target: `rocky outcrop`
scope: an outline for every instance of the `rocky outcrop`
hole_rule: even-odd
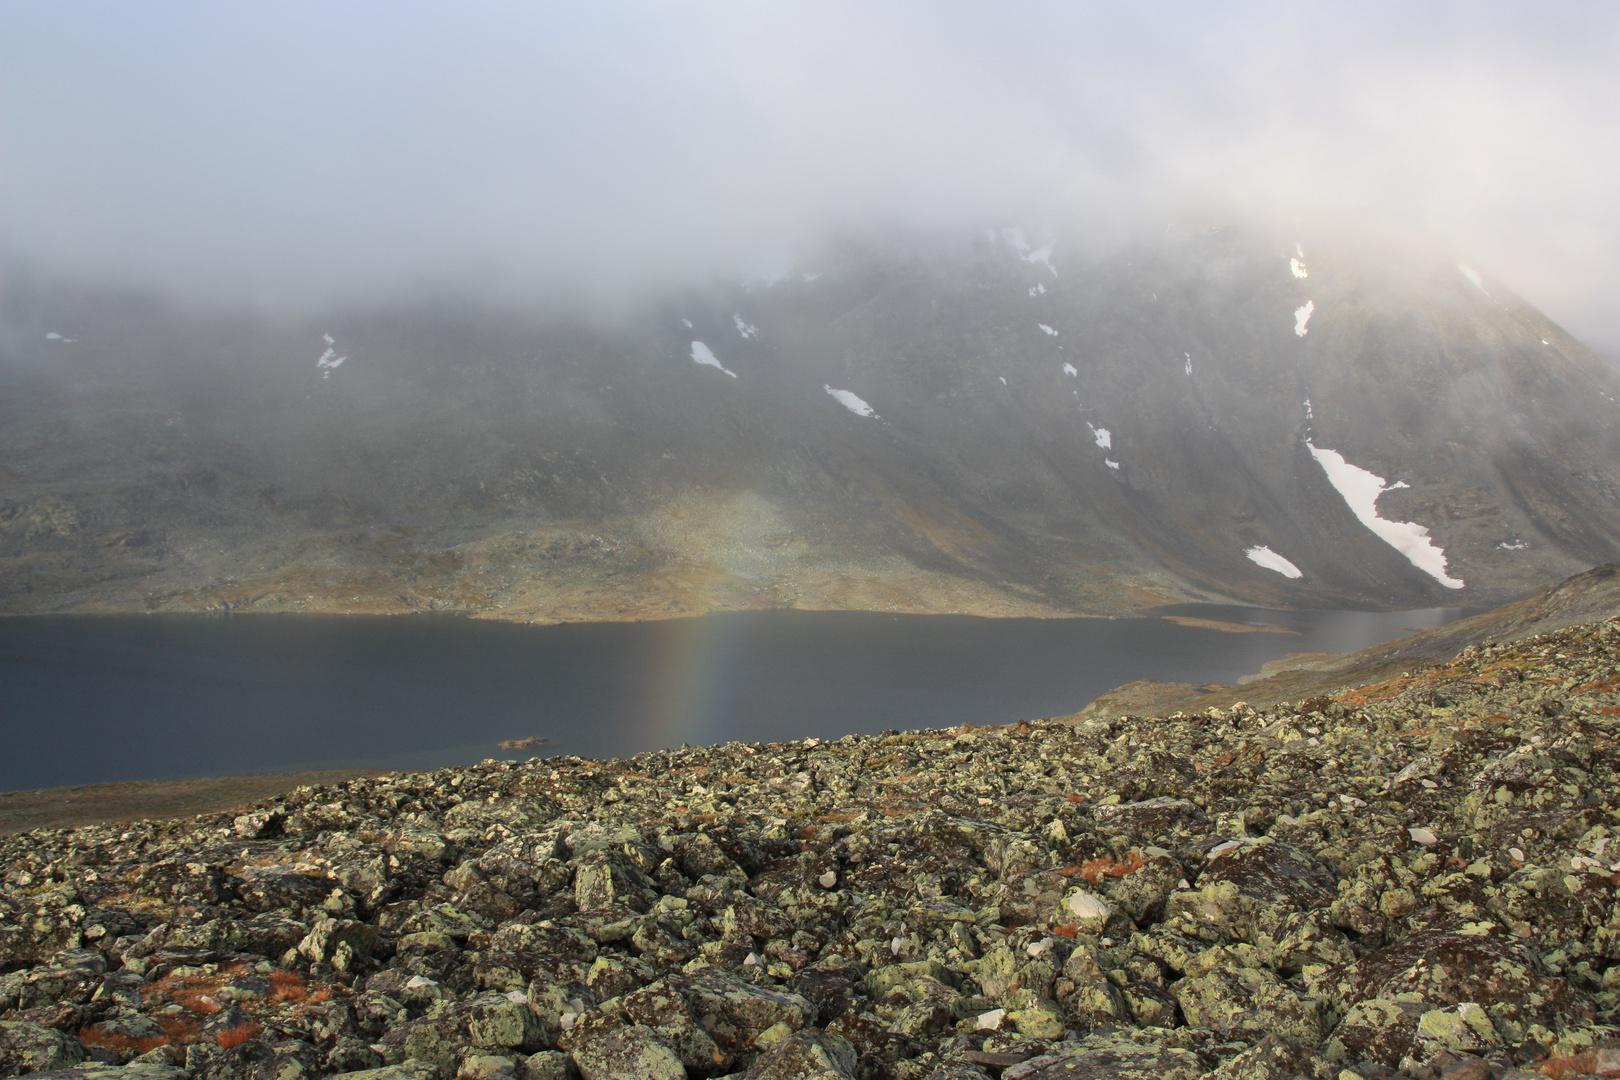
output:
[[[1084,1078],[1502,1077],[1620,1075],[1620,619],[1502,644],[1479,642],[1446,663],[1334,696],[1170,715],[662,751],[610,762],[561,757],[347,781],[220,816],[24,833],[0,840],[0,1073],[100,1080],[500,1080],[735,1077],[750,1080],[1070,1080]]]

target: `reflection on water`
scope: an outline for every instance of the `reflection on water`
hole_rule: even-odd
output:
[[[789,611],[735,613],[669,621],[532,627],[449,616],[363,617],[276,615],[0,619],[0,791],[119,780],[337,767],[432,768],[496,757],[543,755],[622,756],[653,748],[734,740],[764,741],[1067,715],[1112,686],[1144,677],[1179,682],[1230,682],[1292,652],[1351,651],[1461,616],[1460,608],[1391,613],[1290,612],[1183,604],[1161,613],[1292,630],[1296,633],[1228,633],[1159,618],[1046,620]],[[497,743],[534,737],[550,740],[534,749],[502,751]]]

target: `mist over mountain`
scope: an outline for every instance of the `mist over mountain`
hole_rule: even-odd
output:
[[[1212,598],[1290,607],[1493,605],[1620,555],[1620,379],[1613,368],[1481,268],[1442,255],[1242,228],[1176,228],[1093,249],[1032,227],[849,238],[821,243],[775,279],[663,289],[615,317],[434,295],[278,317],[182,304],[155,294],[14,276],[5,297],[0,406],[0,605],[8,612],[193,610],[470,611],[514,619],[640,618],[762,606],[1029,614],[1118,614],[1156,603]]]
[[[1122,612],[1165,601],[1224,598],[1289,605],[1481,604],[1511,598],[1617,556],[1614,367],[1620,335],[1620,213],[1616,213],[1620,12],[1598,4],[1539,9],[1509,3],[1180,5],[844,3],[539,4],[285,3],[253,10],[174,0],[127,8],[68,1],[0,7],[0,610],[467,610],[531,619],[644,617],[760,605],[1045,614]]]

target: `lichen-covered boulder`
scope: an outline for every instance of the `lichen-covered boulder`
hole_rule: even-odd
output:
[[[722,1051],[734,1055],[744,1051],[758,1034],[779,1023],[784,1023],[794,1031],[811,1024],[817,1013],[816,1007],[803,997],[788,991],[756,985],[719,968],[703,968],[673,981]]]
[[[539,1051],[522,1059],[520,1066],[520,1080],[577,1080],[579,1074],[571,1056],[561,1051]]]
[[[1169,987],[1189,1026],[1211,1031],[1225,1038],[1256,1040],[1273,1033],[1293,1044],[1314,1048],[1320,1042],[1323,1021],[1320,1001],[1303,997],[1267,969],[1222,966],[1200,976],[1181,979]]]
[[[559,816],[560,810],[554,802],[538,797],[468,800],[451,808],[443,817],[444,836],[458,845],[477,841],[492,842],[534,831]]]
[[[1207,819],[1203,809],[1189,800],[1169,797],[1160,797],[1151,799],[1096,806],[1092,815],[1099,825],[1128,832],[1138,837],[1152,841],[1169,834],[1176,825],[1185,822],[1200,822]]]
[[[680,1057],[685,1067],[702,1073],[721,1073],[730,1070],[733,1059],[731,1054],[721,1050],[694,1010],[692,1004],[670,980],[659,980],[603,1004],[603,1011],[620,1017],[627,1023],[653,1029]]]
[[[712,836],[702,832],[684,834],[671,844],[682,871],[694,881],[709,877],[739,889],[748,883],[748,874],[732,859]]]
[[[1565,979],[1547,974],[1541,961],[1496,921],[1441,918],[1408,934],[1405,938],[1323,973],[1313,984],[1342,1010],[1370,998],[1422,1000],[1436,1009],[1471,1002],[1482,1004],[1507,1042],[1522,1041],[1530,1024],[1553,1028],[1585,1021],[1593,1012],[1589,1001]]]
[[[1046,997],[1054,996],[1054,984],[1061,967],[1050,952],[1044,952],[1031,957],[1026,949],[1003,942],[990,948],[980,961],[976,975],[985,995],[999,1004],[1017,991],[1028,990]]]
[[[1287,1080],[1300,1076],[1320,1075],[1314,1067],[1313,1055],[1306,1049],[1295,1045],[1276,1035],[1268,1035],[1259,1042],[1226,1061],[1209,1075],[1210,1080]]]
[[[854,1080],[856,1074],[857,1054],[854,1047],[844,1038],[813,1028],[806,1028],[794,1032],[765,1052],[742,1074],[743,1080]]]
[[[102,1063],[91,1063],[29,1074],[31,1080],[185,1080],[187,1073],[181,1066],[139,1062],[134,1062],[122,1066],[110,1065]]]
[[[506,1049],[530,1052],[537,1050],[548,1039],[545,1027],[522,994],[513,993],[508,995],[488,995],[480,997],[464,1005],[468,1039],[473,1046],[491,1049]]]
[[[574,928],[544,921],[537,923],[509,922],[492,935],[490,949],[496,952],[529,953],[557,958],[590,962],[597,958],[600,948],[590,937]]]
[[[1427,1009],[1421,1001],[1403,1001],[1384,998],[1369,998],[1352,1005],[1330,1034],[1324,1048],[1324,1057],[1331,1062],[1346,1065],[1362,1062],[1372,1062],[1392,1068],[1413,1051],[1417,1021]]]
[[[1266,965],[1281,974],[1290,976],[1309,971],[1314,974],[1329,967],[1354,962],[1356,955],[1348,937],[1341,929],[1332,925],[1327,912],[1319,909],[1291,913],[1271,930],[1258,932],[1254,942]]]
[[[1254,943],[1262,933],[1274,935],[1289,914],[1328,906],[1337,896],[1337,880],[1329,868],[1299,848],[1267,838],[1220,846],[1212,851],[1208,866],[1197,880],[1198,889],[1174,893],[1165,904],[1165,920],[1184,919],[1193,924],[1215,927],[1240,941]]]
[[[0,1078],[74,1066],[87,1058],[84,1046],[79,1040],[54,1029],[26,1021],[0,1019]]]
[[[1414,1057],[1426,1060],[1442,1050],[1456,1054],[1483,1054],[1501,1045],[1501,1039],[1486,1010],[1477,1003],[1464,1002],[1450,1007],[1425,1011],[1416,1023]]]
[[[909,978],[891,982],[885,979],[888,989],[873,995],[878,1013],[883,1016],[893,1030],[910,1038],[938,1034],[949,1030],[960,1017],[956,1006],[962,997],[949,983],[925,974],[918,974]]]
[[[599,911],[617,908],[627,908],[634,913],[644,913],[649,910],[658,895],[656,885],[635,863],[621,853],[610,850],[594,850],[578,856],[572,861],[575,869],[574,884],[574,901],[581,911]]]
[[[1135,853],[1114,868],[1119,871],[1116,875],[1106,874],[1102,876],[1108,902],[1139,925],[1148,925],[1162,918],[1168,898],[1181,889],[1185,875],[1182,865],[1167,853],[1159,853],[1155,850],[1142,855]]]
[[[341,970],[347,970],[357,958],[369,956],[376,947],[378,936],[377,927],[358,920],[328,918],[315,923],[298,946],[299,953],[313,962],[331,962]]]
[[[437,1069],[430,1063],[418,1060],[408,1060],[398,1064],[338,1074],[330,1080],[436,1080]]]
[[[632,1077],[641,1080],[687,1080],[687,1072],[676,1052],[659,1038],[653,1029],[640,1025],[628,1025],[600,1031],[596,1036],[573,1049],[572,1054],[583,1080],[627,1080]]]
[[[1007,1067],[1001,1074],[1002,1080],[1196,1080],[1206,1074],[1206,1065],[1196,1054],[1183,1048],[1166,1045],[1161,1033],[1116,1031],[1088,1036],[1078,1041],[1061,1043],[1050,1052]]]
[[[548,1037],[545,1026],[524,999],[515,996],[485,995],[453,1005],[441,1006],[419,1019],[392,1026],[376,1046],[387,1062],[395,1064],[411,1059],[432,1062],[445,1077],[454,1076],[461,1058],[477,1050],[533,1052],[542,1048]]]
[[[991,1075],[976,1063],[961,1061],[944,1063],[927,1075],[925,1080],[992,1080]]]

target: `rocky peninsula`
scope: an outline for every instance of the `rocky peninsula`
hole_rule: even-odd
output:
[[[0,840],[0,1074],[95,1080],[532,1080],[731,1077],[752,1080],[936,1080],[1522,1078],[1620,1074],[1620,618],[1609,617],[1499,642],[1488,639],[1378,681],[1288,702],[1220,705],[1163,716],[1101,715],[995,729],[911,730],[823,741],[685,748],[605,762],[555,756],[309,786],[226,814],[18,833]]]

